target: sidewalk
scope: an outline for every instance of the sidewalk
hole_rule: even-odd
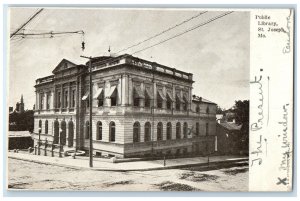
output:
[[[79,158],[74,159],[70,157],[66,157],[62,158],[57,157],[43,156],[21,153],[8,152],[8,158],[18,159],[21,160],[39,163],[59,166],[72,168],[77,169],[84,169],[104,171],[141,171],[154,170],[169,169],[183,167],[201,165],[207,165],[208,159],[207,157],[180,158],[176,159],[166,159],[166,166],[164,166],[164,161],[162,160],[144,161],[140,161],[116,163],[109,162],[96,160],[93,161],[93,168],[89,168],[89,160],[85,159]],[[238,163],[239,162],[248,161],[248,157],[224,156],[210,156],[209,159],[210,164],[227,163],[234,162]]]

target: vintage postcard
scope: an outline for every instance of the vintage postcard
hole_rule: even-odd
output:
[[[43,7],[11,7],[7,11],[8,71],[7,102],[8,130],[5,136],[7,143],[7,191],[25,190],[38,191],[215,191],[243,191],[293,191],[293,119],[294,9],[253,9],[161,8]]]

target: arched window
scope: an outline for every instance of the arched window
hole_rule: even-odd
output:
[[[42,120],[39,120],[39,131],[42,132]]]
[[[45,134],[48,134],[48,120],[46,120],[45,123]]]
[[[199,136],[200,132],[200,127],[198,121],[196,124],[196,136]]]
[[[96,140],[102,140],[102,123],[103,122],[99,121],[97,123],[97,133]]]
[[[144,140],[146,142],[151,141],[151,126],[150,122],[146,122],[145,125]]]
[[[187,138],[188,129],[188,125],[186,121],[183,126],[183,138]]]
[[[74,136],[74,125],[72,119],[70,122],[69,120],[68,127],[68,146],[71,147],[73,146]]]
[[[140,140],[140,126],[139,122],[135,122],[133,126],[133,142],[139,142]]]
[[[54,137],[53,144],[58,144],[59,142],[59,123],[57,119],[54,121]]]
[[[64,119],[61,123],[61,128],[60,141],[61,146],[62,145],[66,145],[66,123]]]
[[[167,140],[171,140],[172,138],[172,126],[171,122],[168,122],[167,125]]]
[[[176,127],[176,139],[180,139],[181,137],[181,126],[180,122],[177,122]]]
[[[109,127],[109,134],[110,136],[109,141],[114,142],[115,142],[115,130],[116,132],[115,128],[116,130],[115,126],[115,122],[111,121],[113,122],[110,122]]]
[[[89,121],[86,121],[85,130],[85,139],[89,139],[89,134],[90,130],[89,132],[90,126]]]
[[[200,108],[198,104],[196,108],[196,113],[200,113]]]
[[[157,141],[159,141],[163,139],[163,126],[162,122],[159,122],[157,126]]]

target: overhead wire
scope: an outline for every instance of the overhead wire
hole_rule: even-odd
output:
[[[136,54],[151,48],[166,42],[170,40],[178,37],[189,32],[201,27],[202,26],[203,26],[212,22],[218,19],[230,14],[234,12],[235,11],[229,11],[231,12],[227,12],[219,15],[210,19],[205,22],[199,24],[191,28],[180,33],[166,39],[159,41],[159,42],[152,45],[151,45],[139,50],[132,53],[130,54]]]
[[[197,25],[182,32],[173,36],[163,40],[150,46],[144,48],[134,52],[135,53],[127,54],[129,55],[133,55],[141,52],[156,46],[166,42],[170,40],[185,34],[203,26],[212,22],[225,16],[230,14],[234,12],[235,11],[231,11],[229,12],[223,13],[208,20]],[[115,60],[115,58],[111,58],[104,60],[98,63],[101,65],[103,63],[109,62]]]
[[[27,25],[40,13],[45,9],[42,8],[40,9],[36,12],[32,15],[34,16],[32,16],[23,24],[16,30],[10,35],[10,38],[14,37],[15,35]]]
[[[139,42],[128,47],[120,50],[115,53],[119,53],[127,50],[137,46],[152,39],[157,37],[165,33],[182,25],[194,19],[199,17],[204,14],[208,12],[209,11],[203,11],[205,12],[201,12],[196,15],[193,16],[177,24],[175,24],[175,25],[164,30],[148,38]]]

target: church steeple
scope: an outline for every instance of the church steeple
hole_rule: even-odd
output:
[[[22,93],[21,97],[19,109],[19,112],[22,113],[24,112],[24,104],[23,95]]]

